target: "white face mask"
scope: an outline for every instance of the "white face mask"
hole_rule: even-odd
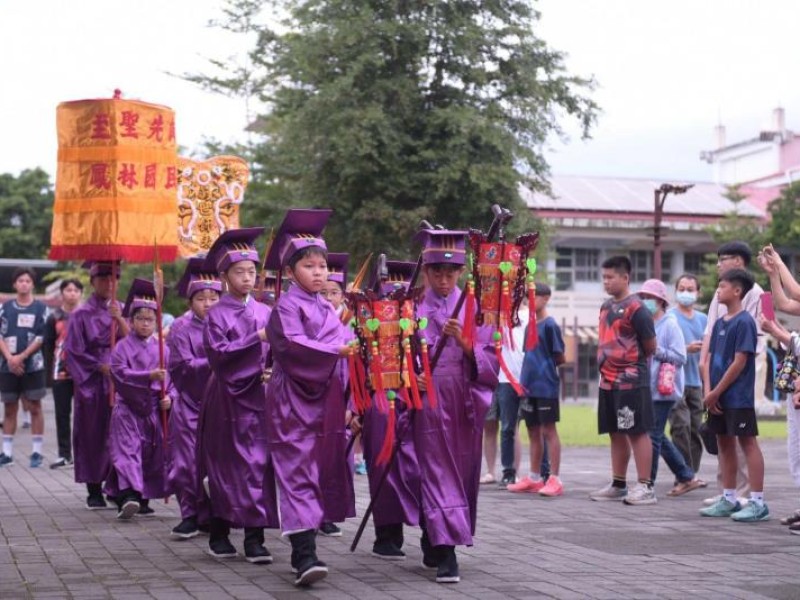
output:
[[[676,293],[676,298],[677,302],[683,306],[688,307],[693,305],[697,300],[697,294],[694,292],[682,291]]]

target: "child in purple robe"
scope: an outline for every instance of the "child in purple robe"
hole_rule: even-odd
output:
[[[477,502],[481,463],[481,441],[483,424],[497,380],[498,366],[491,340],[491,328],[477,327],[474,343],[467,341],[462,334],[463,307],[456,318],[452,318],[460,293],[457,282],[465,266],[465,232],[442,230],[423,230],[417,235],[423,239],[423,271],[426,282],[426,291],[418,306],[417,318],[427,318],[429,324],[422,332],[433,356],[438,345],[444,343],[444,348],[430,382],[421,379],[422,386],[435,388],[436,406],[432,407],[426,398],[413,423],[415,446],[421,473],[421,513],[423,561],[426,568],[437,569],[436,582],[453,583],[460,581],[455,545],[472,545],[476,526]]]
[[[199,419],[198,432],[198,480],[207,475],[209,506],[204,494],[200,501],[200,523],[209,518],[209,554],[217,558],[234,558],[238,554],[229,539],[230,528],[244,528],[244,559],[252,563],[270,564],[274,560],[264,544],[264,528],[278,527],[277,506],[268,455],[264,373],[268,350],[265,330],[271,309],[252,298],[259,259],[254,241],[264,230],[259,227],[226,231],[216,240],[205,260],[204,270],[217,272],[227,292],[208,312],[204,332],[204,345],[211,373]]]
[[[267,399],[269,418],[269,443],[280,499],[281,526],[283,534],[289,537],[292,547],[291,565],[296,574],[295,586],[307,586],[325,577],[328,572],[327,566],[318,559],[316,552],[316,532],[325,519],[325,503],[321,486],[320,444],[324,433],[328,409],[336,407],[336,422],[344,422],[344,389],[336,371],[340,358],[347,356],[348,348],[344,343],[340,320],[330,303],[319,294],[327,278],[326,246],[320,235],[330,215],[331,210],[289,210],[266,260],[267,268],[283,269],[283,274],[292,280],[288,290],[280,296],[271,316],[267,330],[274,361]],[[337,458],[345,462],[344,453]]]
[[[153,281],[134,279],[122,315],[131,318],[132,331],[116,345],[111,357],[111,374],[115,383],[116,401],[112,411],[109,435],[109,448],[112,471],[105,487],[116,497],[119,506],[118,519],[129,520],[136,514],[148,515],[154,512],[148,505],[150,499],[168,496],[165,443],[161,412],[170,410],[173,392],[166,371],[160,363],[159,340],[154,336],[158,308]]]
[[[335,523],[355,516],[355,497],[353,483],[354,472],[350,455],[345,460],[341,460],[347,449],[348,439],[346,425],[348,418],[346,411],[347,407],[344,402],[327,407],[324,428],[324,440],[320,447],[320,485],[325,491],[325,519],[319,529],[320,534],[331,537],[340,537],[343,533]],[[327,253],[328,278],[319,294],[330,302],[339,318],[343,339],[345,343],[354,337],[348,325],[340,322],[345,309],[344,296],[347,278],[348,253]],[[347,385],[349,376],[346,361],[339,361],[336,371],[344,389]],[[332,401],[336,402],[335,398],[331,397]]]
[[[199,534],[197,501],[198,493],[196,450],[198,417],[211,371],[203,342],[204,325],[209,309],[219,301],[223,285],[215,273],[203,271],[204,259],[190,259],[178,286],[177,293],[188,300],[190,311],[174,321],[167,339],[169,348],[169,374],[177,393],[170,415],[169,442],[171,463],[169,473],[169,482],[177,497],[180,507],[182,520],[171,532],[177,539],[189,539]]]
[[[112,404],[110,370],[111,335],[112,327],[116,327],[117,339],[122,339],[128,334],[129,325],[122,315],[121,305],[112,296],[114,274],[119,278],[119,264],[113,265],[109,262],[87,262],[82,266],[89,269],[90,279],[94,292],[88,300],[71,314],[65,349],[67,367],[73,379],[74,387],[73,435],[74,475],[76,483],[86,483],[88,495],[86,505],[89,510],[109,508],[102,494],[102,487],[110,469],[110,463],[107,443]]]

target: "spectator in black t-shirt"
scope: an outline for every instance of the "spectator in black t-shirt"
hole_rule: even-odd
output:
[[[53,469],[72,464],[71,415],[72,411],[73,381],[67,369],[65,348],[70,314],[80,305],[83,292],[83,285],[78,279],[66,279],[61,282],[60,287],[62,305],[51,313],[46,320],[44,335],[44,350],[48,381],[52,387],[54,403],[58,446],[58,459],[49,466]]]

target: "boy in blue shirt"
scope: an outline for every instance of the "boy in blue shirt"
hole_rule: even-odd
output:
[[[560,381],[557,367],[565,362],[565,348],[561,331],[555,320],[547,314],[546,306],[551,296],[551,289],[545,284],[536,282],[536,295],[535,306],[538,335],[538,342],[535,348],[525,353],[520,381],[526,392],[526,396],[521,405],[520,414],[524,417],[530,438],[530,458],[531,470],[542,463],[545,444],[549,453],[551,474],[545,482],[539,473],[531,471],[530,476],[508,486],[508,491],[536,493],[543,496],[559,496],[563,494],[563,486],[559,477],[561,449],[556,424],[560,418],[559,403]]]
[[[754,406],[755,358],[757,339],[757,328],[753,317],[742,308],[742,298],[753,288],[754,280],[746,270],[732,269],[721,274],[717,294],[718,302],[727,307],[727,314],[716,322],[712,331],[709,352],[710,359],[705,365],[711,389],[704,397],[704,404],[709,412],[708,426],[717,436],[720,468],[723,486],[723,496],[715,504],[700,510],[701,515],[711,517],[729,517],[738,522],[751,522],[769,520],[769,512],[763,496],[764,460],[757,439],[758,431]],[[737,439],[746,459],[751,491],[750,501],[744,509],[736,499]]]

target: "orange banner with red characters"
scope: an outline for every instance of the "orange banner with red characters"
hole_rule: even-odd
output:
[[[153,261],[156,245],[161,261],[173,261],[177,253],[177,234],[175,226],[176,199],[178,180],[174,113],[169,107],[116,97],[112,99],[85,100],[60,103],[57,109],[58,161],[50,257],[57,260],[93,259],[98,260],[120,259],[135,262]]]

